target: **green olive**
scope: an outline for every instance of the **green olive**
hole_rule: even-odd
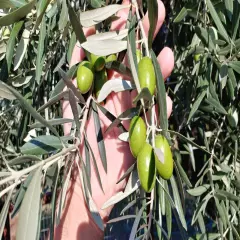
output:
[[[141,185],[146,192],[152,192],[150,191],[154,188],[156,180],[156,174],[155,159],[156,157],[154,153],[153,149],[150,144],[146,143],[145,143],[138,155],[137,160],[137,164],[138,174],[140,181]]]
[[[143,57],[140,61],[138,65],[138,75],[141,89],[142,88],[147,87],[152,95],[153,95],[155,90],[156,84],[156,77],[153,64],[152,65],[152,60],[148,57]]]
[[[162,135],[159,135],[155,136],[155,147],[161,149],[162,153],[163,151],[164,158],[162,161],[156,157],[156,167],[160,176],[164,179],[168,180],[172,176],[173,170],[173,159],[171,150],[168,142],[166,138]]]
[[[115,61],[117,60],[117,56],[114,54],[109,55],[106,59],[106,62],[110,62]]]
[[[202,54],[196,54],[194,55],[194,59],[196,62],[200,61],[201,55]]]
[[[105,83],[107,80],[107,73],[105,69],[101,70],[103,71],[95,72],[94,88],[94,92],[96,97],[97,98],[102,87]]]
[[[140,50],[141,49],[136,49],[137,63],[139,63],[142,58],[142,54]]]
[[[94,67],[95,71],[101,71],[105,66],[105,57],[99,56],[92,54],[91,55],[91,62]]]
[[[129,139],[130,149],[132,153],[132,155],[136,158],[142,147],[146,141],[146,127],[145,123],[141,117],[137,116],[136,116],[134,117],[133,117],[130,123],[129,134]]]
[[[77,84],[80,91],[83,94],[87,93],[90,89],[93,83],[94,76],[92,70],[86,66],[91,66],[89,62],[89,64],[85,63],[85,66],[83,63],[82,65],[80,64],[77,71]]]

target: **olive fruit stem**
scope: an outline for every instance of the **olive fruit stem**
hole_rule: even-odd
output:
[[[149,58],[150,54],[149,52],[147,38],[144,30],[141,18],[139,13],[138,4],[136,0],[133,0],[132,3],[136,10],[136,14],[139,25],[141,30],[142,36],[142,40],[144,43],[146,50],[146,54]]]

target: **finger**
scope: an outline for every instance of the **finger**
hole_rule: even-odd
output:
[[[155,39],[155,37],[159,31],[164,21],[166,13],[164,5],[162,1],[158,0],[158,18],[157,25],[155,30],[154,37]],[[147,12],[143,19],[143,26],[146,34],[148,34],[150,26],[148,15],[148,12]]]
[[[161,71],[164,79],[165,79],[170,76],[171,72],[172,72],[174,65],[174,55],[171,49],[167,47],[165,47],[160,53],[157,58],[160,65]]]
[[[74,48],[72,55],[72,57],[70,63],[70,67],[76,64],[81,61],[85,58],[85,54],[83,48],[79,45],[81,44],[77,43]],[[85,37],[87,37],[91,35],[95,34],[96,31],[94,25],[93,27],[87,28],[83,28],[83,30]]]
[[[117,12],[116,16],[120,18],[118,19],[117,20],[112,22],[111,29],[112,31],[117,30],[119,30],[124,29],[126,24],[130,8],[127,8],[123,9]],[[128,0],[124,0],[122,3],[122,5],[126,5],[126,6],[130,4],[130,1]]]

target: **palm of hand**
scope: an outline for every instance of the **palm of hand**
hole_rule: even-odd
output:
[[[86,132],[90,144],[96,158],[104,192],[100,188],[93,165],[91,168],[91,176],[92,196],[102,218],[106,220],[111,210],[111,207],[106,210],[101,210],[102,205],[112,196],[124,188],[126,182],[124,181],[116,185],[116,183],[126,170],[130,167],[134,160],[129,148],[129,144],[118,139],[119,132],[118,128],[112,129],[108,134],[104,136],[104,141],[106,150],[108,170],[106,174],[102,165],[97,143],[93,115],[86,124]],[[79,178],[76,178],[76,180],[72,186],[68,196],[68,205],[66,208],[60,228],[68,229],[67,234],[69,239],[74,239],[73,235],[82,221],[91,221],[89,216],[81,217],[79,214],[83,211],[82,206],[79,202],[83,200]],[[104,106],[109,111],[115,116],[119,115],[124,111],[132,107],[132,97],[137,93],[126,91],[117,94],[113,93],[108,97]],[[162,72],[165,78],[171,73],[174,63],[172,51],[168,48],[164,48],[158,57]],[[129,10],[125,9],[117,13],[121,18],[113,23],[112,30],[120,29],[124,27]],[[76,46],[73,53],[71,64],[72,65],[83,60],[83,50]],[[159,17],[156,32],[158,32],[165,17],[165,9],[162,3],[159,0]],[[104,132],[111,122],[99,111],[99,115],[101,123],[102,131]],[[72,117],[72,112],[68,102],[63,102],[63,115],[68,118]],[[145,32],[148,32],[149,27],[148,18],[146,15],[143,21]],[[168,115],[171,113],[172,104],[171,99],[167,97]],[[90,35],[94,33],[94,29],[85,29],[85,34]],[[70,129],[68,125],[64,125],[65,134],[68,134]],[[123,77],[116,73],[115,72],[111,78]],[[124,126],[128,129],[128,122],[123,122]],[[124,1],[124,4],[129,4],[129,1]]]

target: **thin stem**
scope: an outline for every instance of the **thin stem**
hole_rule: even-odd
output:
[[[142,36],[142,40],[144,43],[146,50],[146,54],[149,58],[150,55],[148,47],[148,43],[144,28],[143,26],[141,17],[140,17],[138,5],[136,0],[133,0],[133,6],[134,6],[136,10],[136,14],[139,26],[140,26],[140,28]]]
[[[70,152],[77,149],[75,145],[73,145],[68,148],[63,149],[62,151],[46,159],[41,161],[34,165],[25,169],[18,171],[16,171],[13,175],[1,180],[0,182],[0,186],[10,181],[18,179],[32,171],[41,166],[45,167],[44,166],[48,163],[52,161],[52,164],[57,161],[59,161],[62,157],[66,156]]]

